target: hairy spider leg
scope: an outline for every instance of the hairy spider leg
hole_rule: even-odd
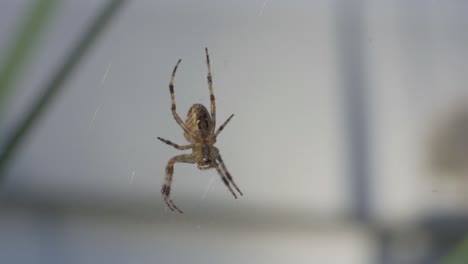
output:
[[[169,88],[171,99],[171,109],[173,116],[176,121],[182,128],[185,132],[193,136],[194,136],[192,132],[188,129],[176,111],[176,107],[174,91],[174,85],[173,85],[176,73],[179,63],[180,65],[181,59],[179,59],[173,70],[172,75],[169,86]]]
[[[162,137],[157,137],[157,139],[158,139],[164,143],[169,145],[179,150],[185,150],[189,149],[193,147],[193,144],[187,145],[182,145],[182,146],[165,139],[161,138]]]
[[[242,197],[243,195],[243,194],[237,186],[234,181],[232,177],[226,167],[222,158],[220,154],[218,154],[218,158],[217,158],[222,169],[230,183],[232,183],[232,184],[239,193]]]
[[[206,60],[208,71],[207,76],[207,80],[209,88],[210,96],[211,112],[212,122],[213,124],[211,133],[213,133],[216,126],[216,107],[215,98],[213,90],[212,79],[210,61],[208,51],[207,47],[206,49],[205,47],[206,56]]]
[[[224,128],[232,118],[234,115],[233,113],[218,129],[216,132],[214,137],[216,138],[218,135]]]
[[[196,163],[196,161],[195,157],[191,154],[184,154],[173,157],[169,160],[166,167],[166,174],[163,186],[161,192],[168,207],[173,211],[175,210],[179,212],[179,213],[183,213],[174,203],[170,197],[171,186],[173,175],[174,169],[174,165],[176,162],[189,163]]]
[[[221,168],[220,167],[216,162],[214,165],[218,173],[221,177],[223,181],[227,188],[228,188],[235,198],[236,200],[237,198],[237,196],[231,187],[228,179]]]

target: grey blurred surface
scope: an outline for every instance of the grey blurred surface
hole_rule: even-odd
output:
[[[353,10],[343,1],[160,1],[139,0],[128,3],[91,50],[39,125],[25,142],[10,169],[0,195],[0,255],[10,263],[253,263],[437,263],[448,250],[437,246],[437,237],[425,223],[434,216],[467,215],[466,170],[449,174],[432,168],[428,160],[432,150],[431,135],[443,124],[442,120],[468,98],[467,80],[468,6],[462,2],[353,1]],[[171,71],[178,59],[183,58],[174,83],[178,112],[182,117],[193,103],[209,103],[203,47],[210,51],[219,125],[233,112],[235,117],[221,134],[217,144],[230,171],[245,196],[235,200],[214,171],[199,171],[193,165],[176,164],[171,197],[186,214],[178,216],[167,209],[160,195],[166,161],[180,152],[156,140],[159,136],[183,145],[183,133],[171,116],[168,86]],[[105,1],[69,1],[61,3],[15,90],[1,121],[2,141],[66,53]],[[0,2],[0,43],[7,43],[30,0]],[[348,113],[346,90],[359,91],[364,112]],[[351,170],[361,147],[365,148],[366,178]],[[348,119],[356,120],[363,144],[352,144],[350,134],[354,123]],[[369,216],[363,221],[354,218],[357,203],[364,207]],[[355,179],[363,180],[361,189],[352,187]],[[366,127],[360,127],[361,114],[366,116]]]
[[[271,23],[282,11],[284,7],[270,8],[270,18],[258,15],[255,6],[227,3],[213,8],[209,2],[197,4],[157,3],[147,2],[130,3],[120,17],[105,34],[69,83],[66,91],[56,103],[18,159],[11,172],[11,189],[32,187],[38,191],[61,190],[65,193],[126,197],[159,201],[159,188],[165,164],[176,151],[156,140],[157,135],[183,144],[182,132],[171,116],[168,86],[170,73],[177,60],[183,58],[175,83],[176,100],[180,114],[184,116],[192,103],[209,103],[203,48],[210,47],[213,64],[213,76],[220,123],[232,113],[237,115],[219,138],[219,147],[229,168],[248,198],[233,202],[217,177],[208,195],[216,200],[240,205],[256,203],[267,205],[272,197],[281,197],[275,201],[283,207],[314,208],[320,210],[341,209],[346,207],[342,194],[332,191],[340,180],[340,166],[333,166],[339,158],[337,119],[329,117],[339,115],[333,107],[336,90],[321,87],[332,87],[332,58],[322,52],[332,53],[331,39],[322,39],[316,49],[303,53],[314,41],[314,34],[304,35],[307,24],[316,24],[318,32],[330,31],[322,16],[310,19],[307,10],[282,20],[280,25]],[[48,36],[43,36],[48,45],[42,46],[35,64],[53,66],[52,60],[59,60],[60,49],[66,51],[68,39],[73,40],[96,6],[71,2],[63,6],[59,16],[71,24],[55,22]],[[181,165],[176,167],[174,182],[174,194],[182,207],[182,200],[201,199],[215,171],[199,172],[192,166]],[[278,37],[301,38],[286,45],[280,43]],[[22,81],[27,88],[39,81],[40,76]],[[289,184],[294,179],[294,191],[284,192],[284,186]],[[314,61],[320,61],[320,69],[310,69]],[[278,36],[278,27],[284,27],[284,36]],[[315,192],[309,192],[312,185],[321,185]],[[295,131],[295,136],[284,137],[289,131]],[[288,29],[297,27],[304,19],[304,25],[293,31]],[[321,149],[320,154],[313,158],[315,149]],[[298,3],[293,8],[298,11],[302,4]],[[256,30],[246,30],[253,25],[258,26]],[[245,37],[245,42],[233,40]],[[249,184],[241,184],[255,177]],[[87,15],[76,15],[79,10]]]

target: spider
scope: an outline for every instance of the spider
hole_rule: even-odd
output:
[[[206,62],[208,70],[207,78],[210,96],[211,108],[211,115],[203,104],[194,104],[189,109],[185,123],[181,119],[176,111],[176,107],[173,84],[176,72],[181,59],[179,59],[173,70],[171,79],[169,84],[169,88],[171,99],[171,110],[174,118],[179,125],[183,129],[185,139],[191,143],[187,145],[179,145],[165,139],[158,137],[159,140],[179,150],[183,150],[192,149],[192,153],[179,155],[172,157],[168,162],[166,168],[166,173],[161,192],[168,207],[173,211],[177,211],[183,213],[174,203],[170,197],[170,192],[174,169],[174,164],[177,162],[197,164],[198,169],[205,170],[215,168],[226,186],[237,200],[237,196],[230,185],[232,184],[239,194],[243,195],[235,183],[232,177],[228,171],[218,150],[214,145],[216,142],[217,137],[234,115],[233,113],[215,132],[216,120],[216,105],[213,90],[210,61],[207,47],[205,48],[206,58]]]

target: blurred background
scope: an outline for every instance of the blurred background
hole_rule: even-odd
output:
[[[204,1],[6,0],[0,2],[0,209],[0,256],[5,263],[398,263],[468,263],[468,74],[468,3],[464,1],[287,1],[267,0],[245,1]],[[170,212],[160,194],[167,161],[181,152],[156,140],[158,136],[184,145],[183,133],[171,115],[168,85],[172,69],[179,58],[183,59],[174,82],[178,113],[184,118],[192,103],[209,104],[204,47],[209,47],[219,125],[232,113],[236,115],[218,138],[217,147],[244,196],[235,200],[214,170],[200,171],[193,165],[176,163],[171,196],[185,214]]]

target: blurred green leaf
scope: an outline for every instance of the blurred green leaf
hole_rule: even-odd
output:
[[[50,18],[53,11],[57,5],[57,0],[36,0],[34,4],[32,4],[20,27],[19,27],[15,37],[10,44],[11,46],[7,52],[6,58],[0,69],[0,110],[3,110],[4,103],[13,86],[14,81],[18,78],[20,72],[23,65],[31,53],[32,47],[37,44],[40,34],[43,30],[46,23]]]
[[[462,242],[455,247],[446,257],[442,262],[444,264],[464,264],[468,263],[468,237],[466,237],[466,238],[462,240]]]

